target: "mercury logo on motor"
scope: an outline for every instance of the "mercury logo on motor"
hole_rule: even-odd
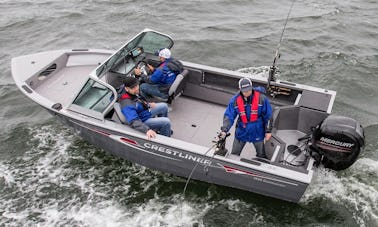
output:
[[[355,145],[353,143],[349,143],[340,141],[338,141],[328,138],[322,137],[321,136],[320,141],[325,143],[334,145],[346,148],[350,148]]]

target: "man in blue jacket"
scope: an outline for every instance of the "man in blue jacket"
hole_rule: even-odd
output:
[[[261,93],[261,89],[253,88],[251,80],[248,78],[243,78],[239,80],[239,86],[240,92],[232,97],[224,114],[223,123],[221,130],[220,138],[225,138],[227,133],[232,126],[237,116],[239,116],[236,124],[235,137],[232,149],[231,154],[239,155],[247,142],[253,143],[258,157],[263,158],[267,158],[265,153],[264,144],[264,139],[269,140],[271,136],[271,131],[272,127],[270,121],[272,114],[272,109],[269,100]]]
[[[153,73],[150,75],[142,75],[140,69],[135,69],[135,75],[143,77],[141,79],[147,83],[141,84],[140,88],[141,92],[141,96],[145,98],[152,96],[159,97],[163,99],[168,99],[168,92],[170,87],[176,78],[177,74],[179,74],[182,70],[182,64],[178,61],[171,58],[171,53],[169,49],[165,48],[158,52],[160,62],[159,66],[156,68],[148,64],[149,70]]]
[[[172,132],[171,129],[171,125],[170,121],[168,117],[168,105],[165,103],[160,103],[146,102],[143,98],[139,96],[139,82],[137,78],[131,77],[127,77],[124,82],[124,87],[125,91],[119,99],[121,105],[121,109],[126,119],[128,124],[133,128],[146,134],[148,139],[156,137],[156,132],[158,132],[162,135],[170,137]]]

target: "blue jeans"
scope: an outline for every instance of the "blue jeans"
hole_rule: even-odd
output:
[[[231,154],[237,155],[241,155],[240,154],[244,147],[246,143],[241,141],[236,138],[234,140],[232,149]],[[254,146],[256,151],[256,156],[262,158],[267,158],[265,152],[264,146],[264,142],[262,141],[258,142],[253,143]]]
[[[163,99],[168,99],[168,92],[163,92],[161,90],[164,86],[165,85],[152,84],[146,83],[144,83],[140,85],[140,90],[141,96],[142,96],[147,99],[148,99],[149,96],[153,96],[162,98]],[[168,85],[166,88],[167,91],[169,90]]]
[[[171,135],[171,125],[170,121],[168,117],[168,105],[165,103],[156,103],[155,107],[150,109],[151,114],[151,118],[147,119],[144,123],[147,125],[152,129],[158,132],[159,134],[170,137]]]

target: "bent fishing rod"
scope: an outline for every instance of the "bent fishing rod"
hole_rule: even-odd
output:
[[[219,137],[218,141],[212,141],[215,143],[205,152],[204,156],[206,156],[209,151],[215,148],[216,148],[208,164],[206,164],[204,168],[207,175],[208,169],[208,168],[211,164],[211,162],[216,154],[218,154],[220,151],[225,149],[225,142],[227,138],[228,137],[232,134],[228,133],[226,133],[222,138],[220,135],[220,133],[219,132],[218,139]],[[183,192],[183,196],[185,197],[185,193],[190,180],[193,174],[199,163],[200,162],[197,162],[191,171],[187,179]]]
[[[276,66],[276,62],[279,57],[280,57],[279,50],[282,42],[284,31],[285,31],[288,20],[294,4],[295,0],[293,0],[287,16],[283,29],[281,33],[280,39],[277,47],[273,61],[273,63],[269,70],[269,73],[267,87],[267,91],[271,92],[272,90],[271,85],[271,81],[275,81]]]

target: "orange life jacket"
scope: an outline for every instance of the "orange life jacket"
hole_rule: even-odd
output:
[[[260,93],[256,91],[254,91],[254,93],[253,97],[251,101],[251,108],[250,117],[249,121],[252,122],[256,121],[258,118],[258,108]],[[236,102],[239,112],[240,118],[245,127],[248,122],[245,109],[244,102],[242,95],[239,95],[236,100]]]

